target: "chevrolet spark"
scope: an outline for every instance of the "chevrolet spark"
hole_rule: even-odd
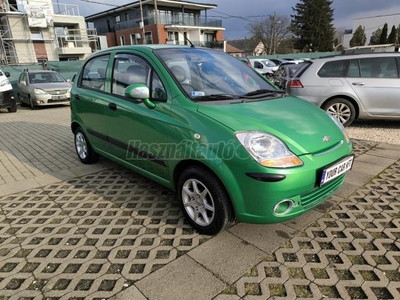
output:
[[[288,95],[272,86],[262,76],[240,61],[223,52],[204,48],[169,45],[141,45],[116,47],[94,53],[84,63],[74,82],[71,93],[71,127],[74,137],[77,155],[83,163],[94,163],[102,155],[175,191],[184,214],[193,227],[203,234],[215,234],[225,229],[235,221],[253,223],[274,223],[289,220],[311,209],[328,198],[342,186],[347,171],[351,169],[353,161],[352,145],[341,124],[325,112],[312,104]]]

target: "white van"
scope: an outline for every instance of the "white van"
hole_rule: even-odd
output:
[[[252,67],[259,73],[267,77],[271,77],[278,68],[278,65],[277,65],[272,61],[268,59],[249,59],[250,62]]]
[[[8,72],[4,72],[0,69],[0,108],[6,108],[10,112],[15,112],[17,111],[17,107],[16,100],[13,93],[13,89],[11,84],[8,78],[11,74]]]

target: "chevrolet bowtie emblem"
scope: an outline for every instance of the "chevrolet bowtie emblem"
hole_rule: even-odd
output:
[[[331,138],[329,137],[331,136],[324,136],[323,138],[323,142],[327,143],[328,142],[329,142]]]

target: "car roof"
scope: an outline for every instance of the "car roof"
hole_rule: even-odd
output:
[[[341,55],[322,57],[313,59],[313,61],[325,61],[334,60],[353,59],[363,58],[380,57],[385,57],[393,56],[400,57],[400,53],[394,52],[382,52],[378,53],[374,53],[354,54],[339,54]]]
[[[24,70],[24,72],[33,73],[58,73],[57,71],[53,70],[46,70],[48,69],[44,70],[40,69],[41,70],[35,69],[31,69],[33,70],[26,69],[28,70]]]

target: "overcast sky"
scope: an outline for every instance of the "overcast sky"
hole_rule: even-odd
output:
[[[208,12],[208,16],[213,17],[220,17],[223,21],[223,25],[226,29],[224,33],[225,39],[237,39],[250,37],[247,27],[248,22],[256,21],[274,13],[290,17],[293,12],[292,8],[300,1],[296,0],[201,0],[197,1],[191,0],[189,2],[208,3],[219,5],[217,8]],[[333,0],[332,8],[334,9],[334,26],[337,28],[351,29],[353,19],[358,18],[388,14],[400,14],[400,0]],[[80,14],[85,16],[109,9],[116,5],[121,5],[137,1],[117,0],[87,0],[88,2],[81,0],[58,0],[59,3],[66,3],[78,5]]]

